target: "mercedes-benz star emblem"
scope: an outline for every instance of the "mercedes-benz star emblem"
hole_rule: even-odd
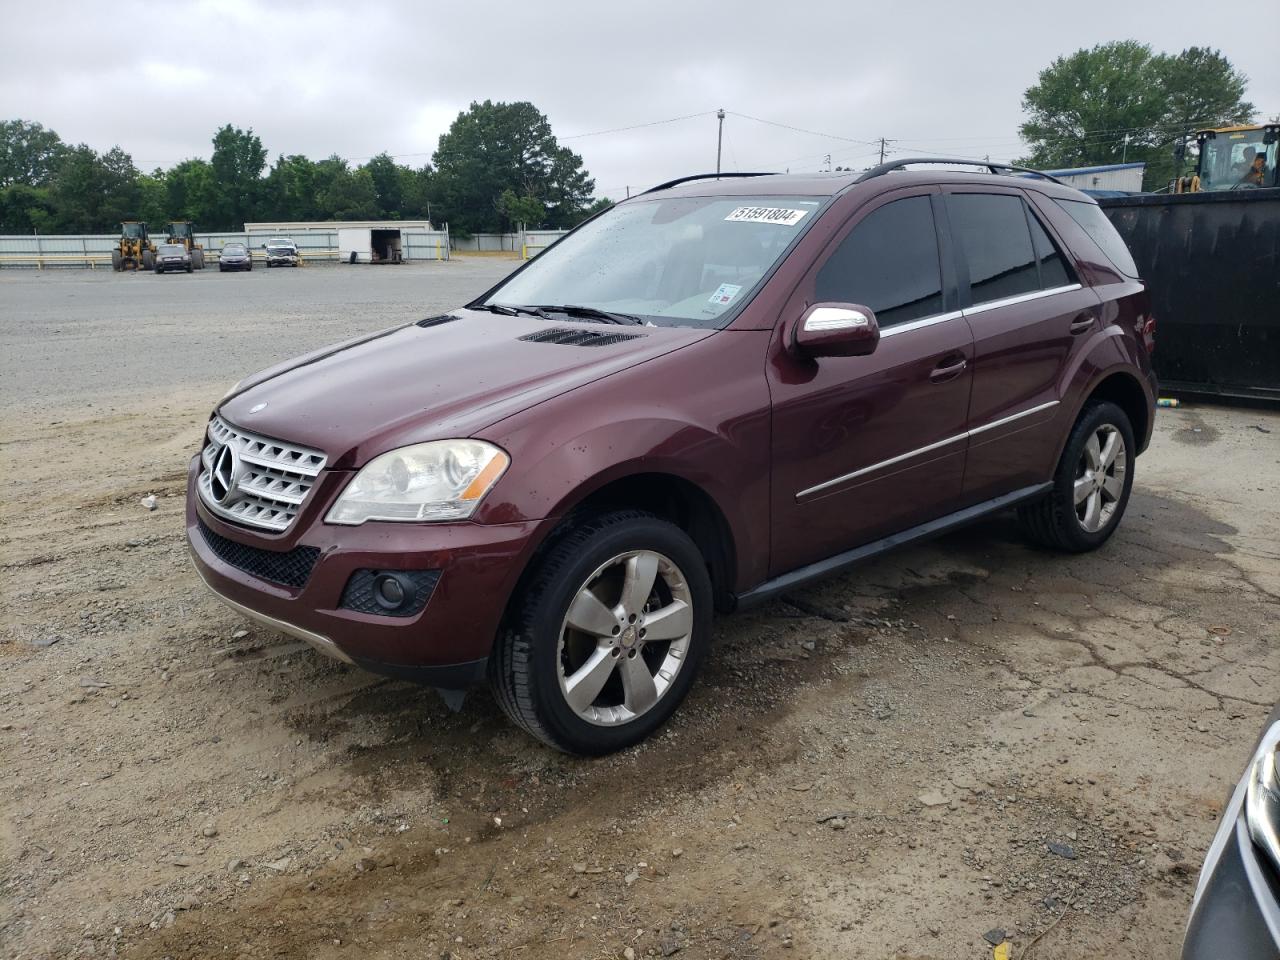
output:
[[[215,458],[210,478],[210,491],[215,501],[220,504],[224,503],[232,493],[235,488],[240,468],[240,460],[237,452],[231,444],[223,446]]]

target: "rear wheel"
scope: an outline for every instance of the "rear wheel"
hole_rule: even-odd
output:
[[[638,511],[618,511],[587,519],[555,543],[540,560],[495,647],[490,673],[497,700],[509,717],[530,734],[566,752],[599,756],[635,744],[660,727],[676,710],[693,681],[707,647],[711,628],[712,589],[704,558],[692,540],[675,525]]]
[[[1029,538],[1042,545],[1069,552],[1085,552],[1101,546],[1119,525],[1129,498],[1133,481],[1133,461],[1137,448],[1129,419],[1121,408],[1110,402],[1092,402],[1084,408],[1065,446],[1054,477],[1052,490],[1044,499],[1019,508],[1019,521]]]
[[[192,259],[192,263],[195,269],[204,269],[205,265],[203,250],[194,250],[191,255]]]
[[[154,268],[155,262],[154,253],[149,250],[144,250],[142,254],[142,264],[143,268],[149,270]]]
[[[123,270],[123,258],[119,249],[111,250],[111,262],[113,271],[120,272]]]

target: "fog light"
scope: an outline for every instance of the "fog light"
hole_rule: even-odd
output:
[[[405,585],[395,576],[383,573],[376,578],[374,588],[375,598],[379,605],[388,610],[395,610],[403,604],[407,595]]]

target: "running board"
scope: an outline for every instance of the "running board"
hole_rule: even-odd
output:
[[[734,610],[749,609],[813,581],[836,574],[894,549],[937,537],[1019,504],[1039,498],[1052,490],[1053,482],[1044,482],[965,508],[959,511],[797,569],[762,583],[735,597]]]

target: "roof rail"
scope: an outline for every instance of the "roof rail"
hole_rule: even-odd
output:
[[[724,172],[722,173],[707,173],[684,176],[659,184],[645,191],[640,195],[667,189],[677,185],[692,181],[707,179],[744,178],[776,175],[776,172]]]
[[[1017,172],[1035,175],[1064,186],[1068,185],[1051,174],[1030,168],[994,162],[932,157],[916,157],[891,161],[880,164],[864,172],[855,182],[862,182],[914,164],[940,164],[957,165],[984,168],[994,175],[1004,172]]]

